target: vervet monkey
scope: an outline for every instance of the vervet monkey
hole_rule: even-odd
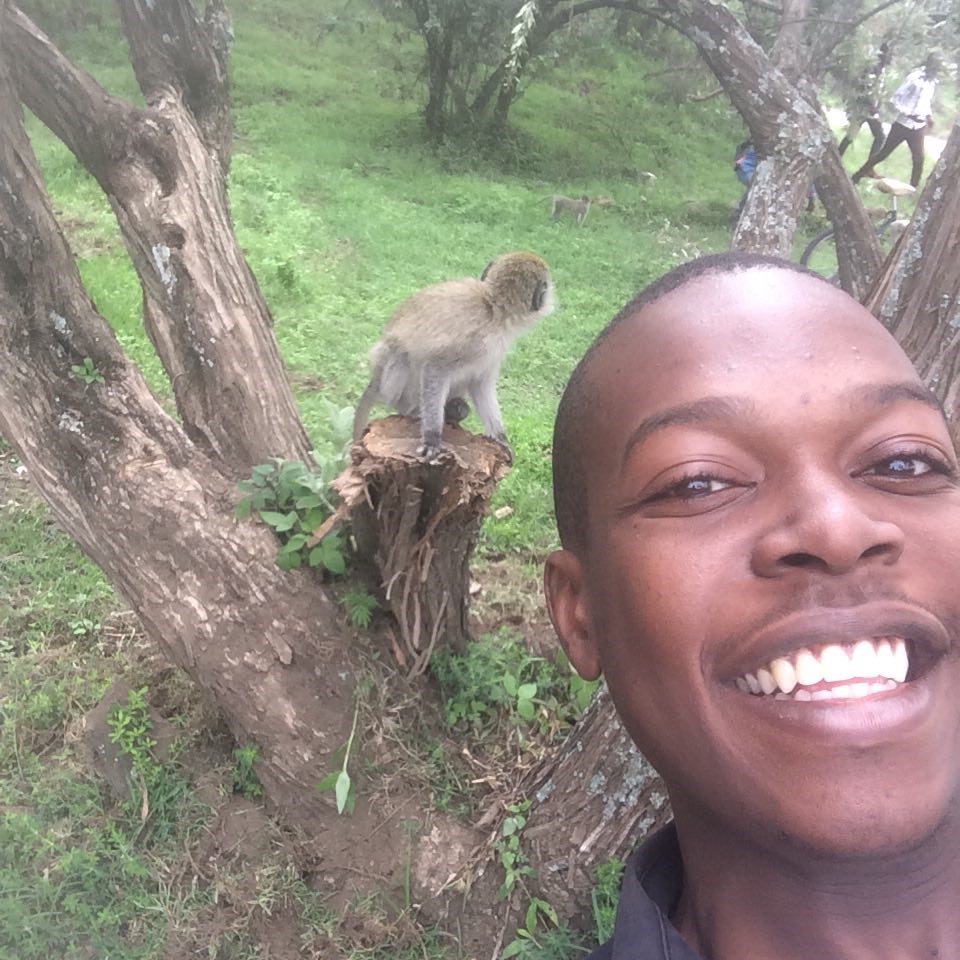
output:
[[[380,399],[404,415],[418,415],[421,422],[421,441],[416,454],[430,460],[440,452],[443,420],[462,420],[468,409],[464,397],[469,395],[488,435],[507,445],[495,386],[500,368],[513,339],[554,310],[554,288],[548,264],[533,252],[512,252],[501,255],[488,264],[479,280],[470,277],[450,280],[420,289],[399,306],[370,355],[371,379],[358,404],[354,424],[354,439],[359,441],[365,430],[373,404]]]
[[[578,225],[582,224],[590,210],[591,198],[585,194],[578,199],[572,199],[565,196],[554,195],[550,198],[552,203],[551,216],[553,220],[557,220],[563,213],[570,213]]]

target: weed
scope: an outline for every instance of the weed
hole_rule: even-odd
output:
[[[127,704],[114,704],[107,715],[111,741],[117,744],[122,754],[130,758],[135,776],[131,785],[131,800],[127,806],[130,814],[139,818],[140,830],[150,825],[154,833],[174,834],[179,806],[189,787],[172,761],[161,762],[153,755],[158,742],[154,739],[146,686],[128,692]]]
[[[257,799],[263,796],[263,787],[253,766],[259,758],[259,748],[254,744],[246,744],[233,749],[234,765],[232,777],[233,792],[238,793],[248,799]]]
[[[318,784],[317,788],[320,792],[330,789],[334,789],[338,814],[352,814],[355,808],[356,796],[355,784],[348,771],[348,765],[351,751],[357,727],[360,707],[360,699],[358,698],[355,707],[352,727],[347,743],[335,756],[342,755],[341,769],[330,773]]]
[[[505,709],[520,728],[532,724],[543,734],[569,725],[584,710],[598,683],[583,681],[570,667],[566,657],[553,661],[531,655],[522,640],[507,628],[484,636],[469,646],[464,655],[439,650],[433,657],[431,667],[444,695],[447,722],[453,727],[470,728],[479,733],[492,727]]]
[[[597,941],[604,944],[613,934],[617,910],[619,903],[621,882],[624,869],[624,862],[618,858],[614,858],[598,866],[594,885],[591,892],[592,909]]]
[[[88,385],[101,384],[105,384],[105,379],[95,365],[94,361],[89,357],[84,357],[82,363],[78,365],[72,365],[71,369],[74,374]]]
[[[349,591],[343,595],[342,602],[351,623],[354,627],[365,629],[372,623],[373,613],[379,606],[377,599],[364,590],[357,588]]]
[[[530,866],[528,857],[522,848],[521,837],[527,821],[526,814],[530,806],[530,801],[521,801],[507,807],[509,815],[505,818],[501,827],[501,835],[495,846],[499,862],[504,870],[505,877],[499,891],[500,897],[505,898],[511,894],[516,886],[524,877],[533,875],[534,871]]]

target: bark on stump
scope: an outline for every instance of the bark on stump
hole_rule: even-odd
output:
[[[447,424],[443,433],[444,450],[438,459],[427,463],[415,454],[420,441],[418,422],[395,415],[375,423],[352,451],[353,464],[334,483],[344,502],[344,512],[350,511],[360,552],[375,565],[386,601],[397,622],[400,640],[396,654],[412,675],[421,675],[438,643],[463,652],[469,640],[469,563],[490,498],[509,469],[507,448],[495,441]]]

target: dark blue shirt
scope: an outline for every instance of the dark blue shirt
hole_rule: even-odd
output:
[[[621,895],[612,939],[591,954],[587,960],[700,960],[699,956],[685,943],[669,920],[681,893],[683,874],[682,860],[674,826],[672,822],[643,844],[628,861],[621,889]]]

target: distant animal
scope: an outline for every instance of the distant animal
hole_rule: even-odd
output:
[[[612,197],[606,196],[592,197],[592,204],[602,208],[611,208],[616,206],[616,202]]]
[[[578,199],[574,199],[560,195],[552,195],[551,200],[551,218],[556,221],[563,213],[570,213],[577,225],[581,225],[589,212],[592,201],[589,196],[583,195]]]
[[[359,440],[365,431],[374,402],[383,401],[403,415],[420,417],[421,435],[417,455],[432,460],[440,451],[444,419],[459,422],[469,410],[464,396],[470,396],[487,434],[508,446],[496,391],[498,373],[513,340],[555,309],[555,293],[549,267],[541,257],[528,251],[502,254],[486,266],[479,280],[471,277],[448,280],[419,290],[398,307],[370,354],[371,379],[358,404],[354,424],[354,440]]]

